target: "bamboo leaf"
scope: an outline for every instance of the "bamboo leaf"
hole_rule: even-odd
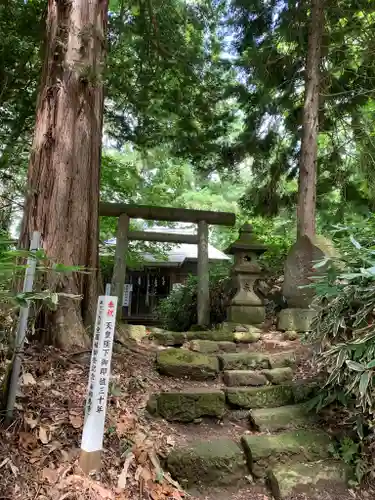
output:
[[[352,371],[362,372],[366,370],[365,366],[361,364],[351,360],[347,360],[346,363],[349,369],[354,370]]]
[[[370,372],[366,371],[361,376],[359,386],[359,391],[362,398],[363,398],[366,393],[371,377],[371,376]]]

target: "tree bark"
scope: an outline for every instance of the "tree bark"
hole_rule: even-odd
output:
[[[308,49],[306,61],[305,80],[305,98],[303,114],[302,139],[301,145],[299,175],[299,186],[297,216],[297,228],[298,236],[306,235],[311,237],[315,235],[316,192],[317,170],[317,161],[319,122],[319,107],[320,73],[321,51],[324,17],[324,13],[323,8],[324,0],[311,0],[311,14],[309,26],[308,41]]]
[[[99,193],[103,106],[103,91],[102,74],[105,56],[108,0],[48,0],[48,12],[46,24],[46,46],[40,91],[37,106],[34,136],[28,171],[28,190],[20,239],[21,246],[27,247],[30,234],[35,230],[41,232],[43,248],[47,256],[55,262],[69,266],[84,266],[90,270],[88,274],[74,272],[68,274],[49,273],[46,277],[46,285],[53,291],[82,295],[82,301],[63,299],[54,313],[44,308],[37,318],[37,326],[43,330],[44,340],[65,348],[75,345],[85,345],[88,339],[86,327],[93,323],[97,298],[98,278]]]

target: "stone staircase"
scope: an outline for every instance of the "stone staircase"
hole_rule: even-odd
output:
[[[214,434],[173,449],[166,460],[165,466],[170,473],[187,490],[196,488],[208,491],[212,487],[242,486],[260,482],[266,485],[276,500],[286,499],[299,488],[324,488],[326,483],[343,485],[349,473],[343,464],[330,458],[329,449],[332,437],[317,427],[314,417],[308,412],[306,402],[316,393],[317,385],[314,381],[298,380],[295,376],[295,368],[304,360],[299,342],[284,342],[282,348],[270,350],[262,340],[262,331],[252,327],[241,327],[241,331],[234,331],[230,328],[206,332],[189,332],[185,333],[157,332],[153,334],[154,341],[165,347],[157,353],[156,367],[160,374],[182,380],[183,388],[154,394],[149,400],[147,409],[152,415],[161,417],[170,422],[191,426],[194,435],[197,424],[204,419],[213,419],[214,423],[241,419],[244,425],[242,435],[231,436]]]

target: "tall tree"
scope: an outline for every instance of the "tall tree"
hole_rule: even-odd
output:
[[[103,110],[103,89],[102,76],[105,51],[108,2],[104,0],[49,0],[46,27],[47,36],[41,85],[38,99],[34,137],[28,171],[28,189],[23,224],[20,238],[22,245],[27,246],[31,232],[35,230],[41,233],[44,250],[49,257],[65,265],[84,266],[90,270],[89,274],[75,273],[60,276],[55,273],[46,277],[49,290],[84,296],[81,303],[65,298],[56,312],[42,311],[37,325],[44,330],[47,338],[64,347],[86,344],[87,338],[82,319],[88,324],[92,321],[94,312],[93,307],[97,293],[98,241],[98,215],[101,141]]]
[[[319,106],[320,72],[322,38],[324,19],[323,4],[323,0],[311,0],[311,17],[309,25],[308,40],[308,47],[305,72],[305,98],[302,122],[302,136],[300,156],[298,196],[297,217],[297,232],[299,236],[315,236],[316,193],[317,165],[319,122]]]

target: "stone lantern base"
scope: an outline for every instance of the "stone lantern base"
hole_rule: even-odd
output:
[[[251,305],[232,305],[228,307],[227,317],[229,322],[236,323],[251,325],[258,325],[264,322],[265,318],[265,307],[259,305],[255,306]]]

